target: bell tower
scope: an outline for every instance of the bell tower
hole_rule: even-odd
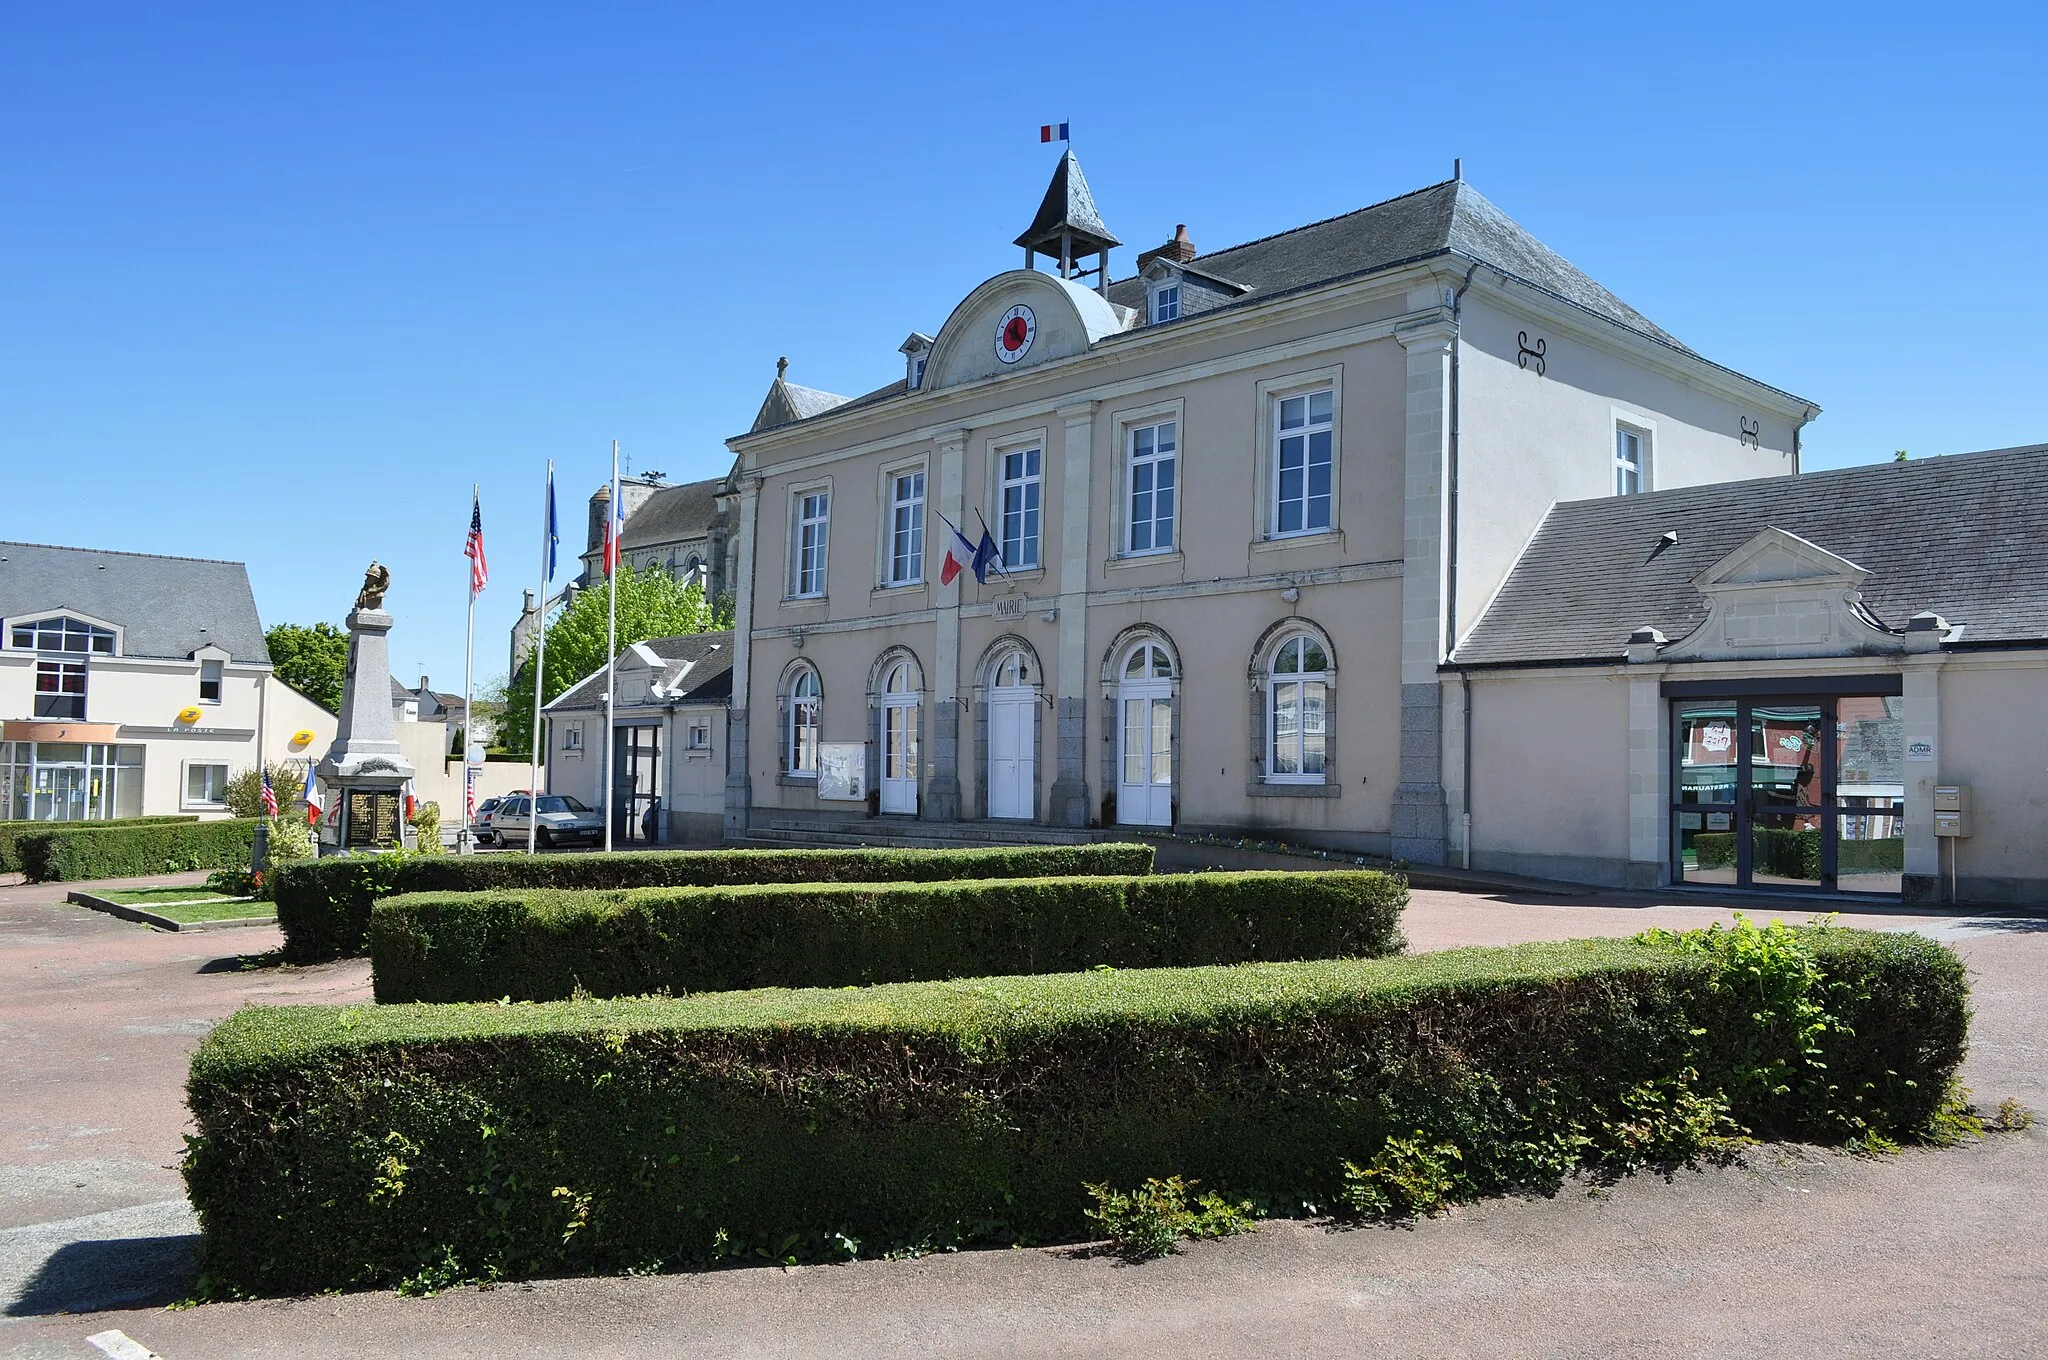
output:
[[[1057,260],[1059,277],[1079,280],[1092,276],[1097,292],[1107,295],[1109,250],[1122,243],[1112,235],[1102,220],[1075,154],[1069,149],[1063,154],[1031,226],[1014,243],[1024,248],[1026,268],[1034,268],[1036,256],[1042,254]],[[1096,258],[1093,268],[1082,268],[1079,258],[1092,254]]]

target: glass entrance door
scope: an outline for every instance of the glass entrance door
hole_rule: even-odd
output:
[[[616,730],[614,773],[614,840],[632,844],[652,844],[661,842],[659,728],[651,726],[622,727]]]
[[[1901,699],[1874,694],[1775,699],[1767,697],[1679,701],[1674,706],[1674,880],[1748,889],[1897,893],[1903,869],[1903,728]]]

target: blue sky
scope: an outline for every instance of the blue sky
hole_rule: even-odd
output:
[[[617,437],[634,467],[685,479],[720,473],[785,353],[793,381],[853,394],[897,376],[903,335],[935,328],[969,287],[1019,259],[1009,242],[1029,220],[1053,161],[1035,126],[1066,117],[1108,223],[1136,249],[1163,241],[1180,221],[1206,250],[1348,210],[1445,178],[1459,155],[1473,184],[1544,240],[1705,355],[1820,402],[1826,413],[1807,431],[1808,467],[2047,440],[2048,276],[2036,259],[2047,213],[2038,9],[1856,6],[1555,6],[1100,7],[536,5],[6,5],[0,15],[0,537],[248,561],[265,623],[341,618],[372,555],[393,567],[393,666],[460,688],[469,484],[481,481],[495,576],[479,607],[478,683],[504,669],[505,633],[535,566],[541,462],[556,459],[572,538]]]

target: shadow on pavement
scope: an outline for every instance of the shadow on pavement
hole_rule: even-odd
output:
[[[5,1312],[13,1317],[92,1312],[119,1307],[159,1306],[189,1295],[195,1277],[200,1235],[182,1235],[73,1242],[60,1248],[48,1258]]]

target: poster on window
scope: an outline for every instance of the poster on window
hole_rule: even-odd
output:
[[[819,748],[819,769],[818,796],[824,800],[862,801],[866,798],[865,769],[865,743],[822,743]]]

